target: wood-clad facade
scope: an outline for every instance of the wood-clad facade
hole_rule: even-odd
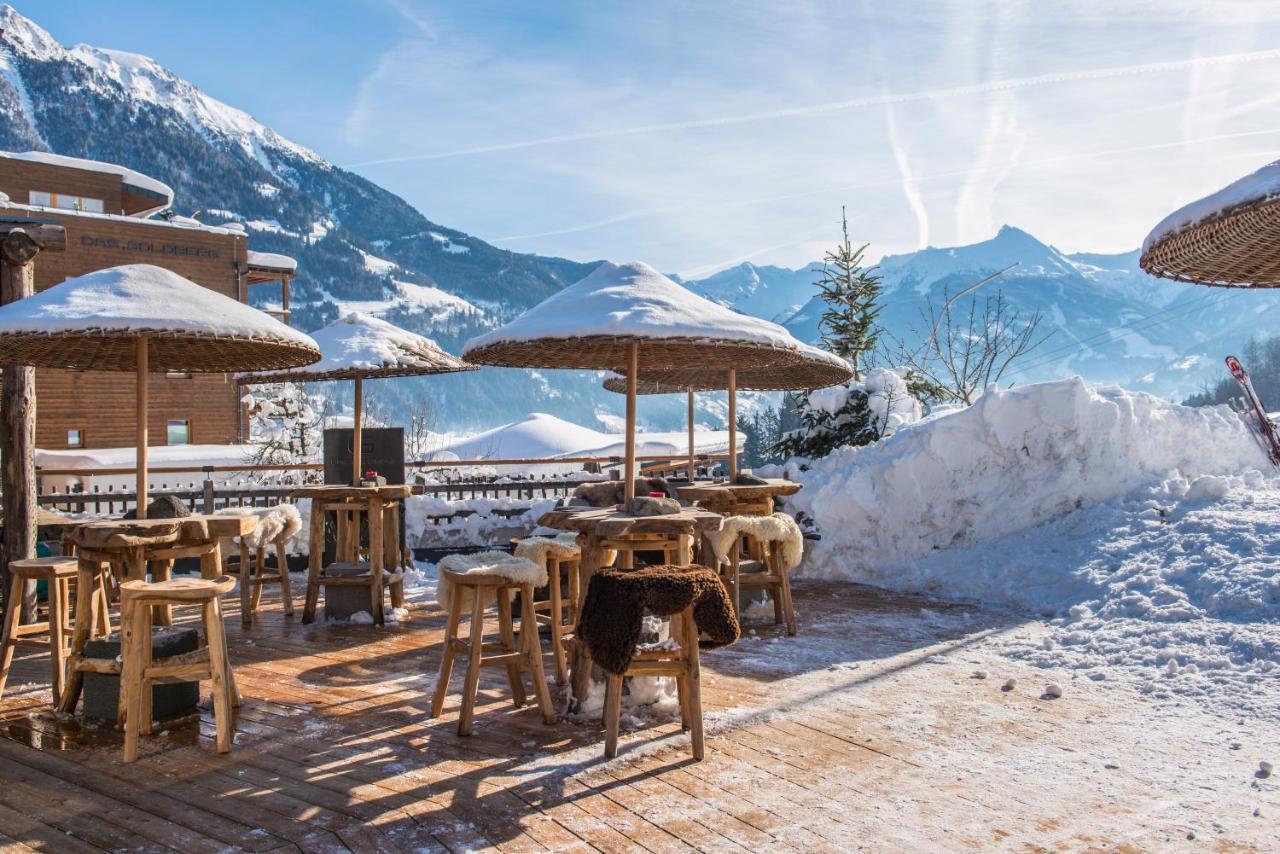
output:
[[[145,263],[165,267],[199,284],[236,299],[247,302],[247,237],[235,230],[127,216],[123,211],[142,202],[122,190],[122,178],[114,174],[0,157],[0,190],[10,201],[0,200],[0,217],[42,219],[64,226],[67,234],[67,251],[41,255],[34,272],[38,291],[91,271],[124,264]],[[134,377],[130,374],[42,369],[37,371],[37,446],[44,449],[125,447],[134,445]],[[237,386],[229,374],[156,375],[151,379],[148,424],[152,444],[166,445],[169,422],[185,423],[191,444],[224,444],[242,441],[246,428]],[[48,193],[103,201],[104,214],[31,205],[32,194]]]

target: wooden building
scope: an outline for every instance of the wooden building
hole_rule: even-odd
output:
[[[279,282],[282,310],[273,313],[288,323],[288,287],[297,267],[287,256],[250,252],[246,232],[237,225],[217,227],[167,213],[174,197],[171,189],[157,180],[120,166],[38,152],[19,154],[0,152],[0,217],[48,220],[66,227],[67,251],[41,255],[36,265],[37,291],[95,270],[130,263],[147,263],[165,267],[199,284],[246,303],[251,284]],[[134,377],[130,374],[39,369],[37,373],[37,446],[49,450],[132,446],[134,442]],[[152,444],[226,444],[244,441],[247,427],[234,377],[220,374],[169,374],[152,378],[148,427]]]

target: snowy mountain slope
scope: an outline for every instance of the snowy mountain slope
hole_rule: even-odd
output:
[[[774,266],[757,266],[747,261],[737,266],[723,270],[703,279],[685,283],[701,295],[742,312],[775,321],[789,317],[810,300],[816,291],[814,283],[821,275],[821,265],[817,263],[795,270]]]
[[[1153,278],[1137,267],[1137,251],[1110,255],[1087,253],[1066,255],[1016,227],[1004,226],[992,239],[968,246],[930,249],[884,258],[879,265],[886,285],[881,321],[893,336],[915,343],[930,332],[922,316],[929,302],[940,309],[950,295],[1017,262],[1016,266],[977,292],[978,296],[1000,292],[1025,317],[1038,310],[1042,315],[1041,330],[1050,335],[1043,345],[1023,362],[1023,368],[1013,379],[1030,382],[1079,373],[1091,382],[1123,384],[1179,400],[1221,375],[1221,359],[1253,335],[1273,332],[1275,302],[1265,294],[1199,288]],[[784,322],[791,332],[806,341],[817,341],[823,303],[816,297]],[[968,296],[956,304],[967,309]]]

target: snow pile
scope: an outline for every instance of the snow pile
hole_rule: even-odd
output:
[[[1143,243],[1142,250],[1144,254],[1153,246],[1166,237],[1209,219],[1227,214],[1239,206],[1280,197],[1280,159],[1263,167],[1208,196],[1190,203],[1168,215],[1152,230]]]
[[[537,526],[537,520],[557,505],[559,498],[527,499],[495,498],[479,498],[448,500],[435,496],[411,496],[405,500],[406,539],[410,546],[435,548],[504,545],[511,536],[528,534]]]
[[[909,392],[904,377],[905,369],[880,369],[869,371],[864,382],[853,381],[849,383],[816,390],[808,394],[809,407],[835,417],[847,403],[851,393],[865,391],[873,425],[878,432],[887,435],[894,433],[899,427],[919,420],[923,415],[923,406]]]
[[[892,585],[900,579],[898,565],[936,551],[991,540],[1061,516],[1089,502],[1113,499],[1178,472],[1185,477],[1236,473],[1259,466],[1264,461],[1245,424],[1226,407],[1188,408],[1117,388],[1090,389],[1078,378],[985,393],[973,406],[905,426],[888,439],[866,447],[841,449],[821,460],[800,476],[806,488],[792,499],[791,508],[808,513],[823,534],[808,563],[806,572]]]

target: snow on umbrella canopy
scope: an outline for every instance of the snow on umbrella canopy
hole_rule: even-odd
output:
[[[1165,217],[1144,240],[1140,264],[1150,274],[1181,281],[1213,286],[1267,288],[1280,287],[1280,161],[1276,161],[1208,196],[1185,206]]]
[[[430,339],[396,326],[379,318],[356,312],[343,317],[312,333],[321,353],[319,361],[302,368],[242,375],[239,379],[243,384],[351,379],[355,381],[352,455],[353,459],[353,482],[359,482],[361,475],[363,379],[435,374],[474,370],[478,368],[446,352]]]
[[[131,371],[137,374],[137,504],[139,517],[145,517],[147,498],[147,421],[148,373],[155,371],[222,372],[287,368],[312,363],[321,355],[313,340],[260,311],[186,279],[166,269],[150,265],[127,265],[101,270],[68,280],[31,296],[0,307],[0,364],[96,371]]]
[[[803,359],[803,344],[777,324],[736,312],[696,295],[642,262],[605,263],[582,280],[555,294],[506,325],[468,341],[462,357],[485,364],[526,367],[615,370],[629,375],[694,368],[724,371],[729,387],[735,370],[768,370]],[[629,392],[627,406],[626,498],[633,495],[635,399]]]

